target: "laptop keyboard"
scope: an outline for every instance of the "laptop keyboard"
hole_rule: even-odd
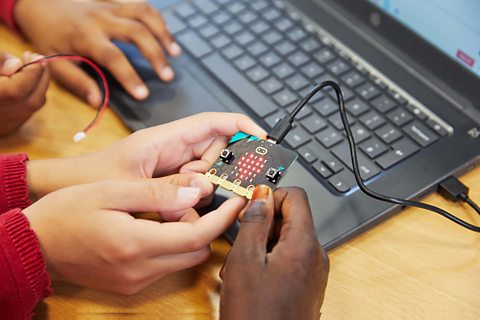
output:
[[[199,0],[182,2],[165,13],[165,18],[172,32],[181,45],[260,118],[268,128],[272,128],[277,121],[293,109],[298,102],[315,84],[325,80],[333,80],[340,83],[345,99],[349,122],[359,149],[358,158],[362,177],[367,181],[447,135],[447,130],[400,94],[390,89],[388,85],[368,73],[365,68],[351,60],[326,38],[307,27],[305,22],[290,13],[281,1]],[[349,150],[338,108],[334,91],[327,90],[318,93],[299,114],[292,130],[286,138],[286,143],[300,155],[303,163],[319,180],[323,180],[339,193],[349,192],[356,185],[352,170]]]

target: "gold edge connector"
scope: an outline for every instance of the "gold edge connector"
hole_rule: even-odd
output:
[[[231,191],[240,196],[242,196],[250,200],[252,199],[254,186],[250,186],[247,188],[243,187],[239,185],[240,181],[236,180],[233,182],[228,181],[226,175],[223,175],[220,177],[210,172],[205,173],[205,175],[209,180],[211,182],[215,185],[218,185],[224,189]]]

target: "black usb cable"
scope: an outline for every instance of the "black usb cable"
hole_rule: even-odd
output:
[[[292,127],[293,122],[296,116],[312,97],[325,87],[331,87],[335,92],[343,125],[348,141],[355,179],[361,191],[373,198],[382,201],[404,206],[415,207],[430,211],[438,214],[463,227],[476,232],[480,232],[480,227],[471,224],[461,219],[438,207],[417,201],[409,200],[383,195],[368,188],[364,183],[359,170],[356,147],[350,125],[347,119],[347,114],[344,102],[343,94],[339,85],[333,81],[324,81],[313,88],[298,104],[290,114],[279,120],[269,133],[267,138],[277,143],[281,143]],[[463,189],[455,180],[457,178],[451,177],[440,184],[439,189],[440,194],[446,195],[446,198],[458,201],[464,201],[480,214],[480,208],[468,196],[468,188],[463,185]]]

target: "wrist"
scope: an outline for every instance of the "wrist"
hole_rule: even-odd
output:
[[[79,184],[83,182],[78,176],[82,175],[78,173],[82,166],[77,164],[76,158],[71,158],[67,159],[52,159],[28,161],[27,164],[27,182],[29,189],[29,197],[31,201],[35,201],[48,194],[55,191],[75,184]]]

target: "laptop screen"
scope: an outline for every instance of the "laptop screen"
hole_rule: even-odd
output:
[[[480,0],[405,0],[369,0],[375,5],[397,20],[402,23],[445,53],[454,60],[472,72],[478,77],[480,77]]]

